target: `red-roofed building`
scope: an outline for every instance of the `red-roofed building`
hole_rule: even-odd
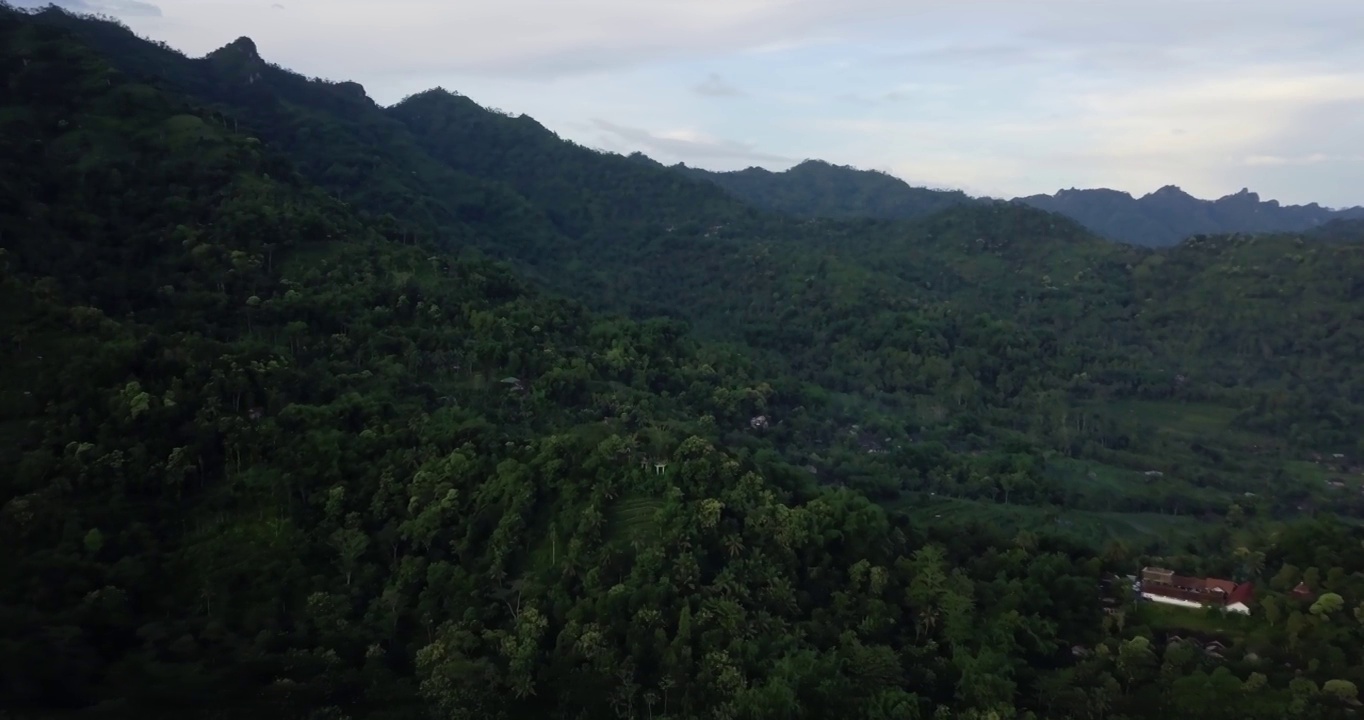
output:
[[[1250,614],[1250,604],[1254,598],[1254,584],[1251,582],[1245,582],[1235,586],[1233,590],[1227,595],[1225,610],[1242,614]]]
[[[1155,602],[1193,608],[1208,607],[1217,607],[1230,612],[1249,614],[1249,606],[1254,594],[1253,583],[1237,583],[1224,579],[1181,576],[1168,569],[1152,567],[1142,569],[1140,584],[1140,593],[1143,598]]]

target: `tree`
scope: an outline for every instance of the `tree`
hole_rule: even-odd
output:
[[[1309,609],[1312,614],[1319,617],[1327,617],[1341,610],[1344,606],[1344,601],[1342,597],[1335,593],[1322,593]]]
[[[1353,704],[1357,702],[1358,698],[1358,688],[1353,682],[1341,679],[1333,679],[1327,681],[1323,684],[1321,689],[1323,693],[1332,697],[1339,701]]]
[[[1117,659],[1117,665],[1126,680],[1126,686],[1129,690],[1133,684],[1144,678],[1155,665],[1156,661],[1156,656],[1150,645],[1150,641],[1141,635],[1124,641],[1120,644]]]
[[[1282,609],[1277,599],[1271,596],[1267,596],[1260,601],[1260,610],[1263,614],[1267,623],[1272,627],[1277,625],[1282,618]]]

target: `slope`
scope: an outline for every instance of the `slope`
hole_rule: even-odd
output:
[[[1149,434],[1143,421],[1104,411],[1104,405],[1127,399],[1166,403],[1173,418],[1185,403],[1213,402],[1239,413],[1279,387],[1269,380],[1285,367],[1241,357],[1233,374],[1221,370],[1235,346],[1184,313],[1170,329],[1142,324],[1138,315],[1162,316],[1163,291],[1149,273],[1151,252],[1104,242],[1060,216],[1005,202],[963,205],[911,223],[879,220],[797,220],[752,210],[708,185],[639,158],[602,155],[564,142],[532,120],[487,112],[468,99],[443,91],[424,92],[386,111],[361,97],[356,86],[310,81],[264,63],[243,40],[196,62],[139,40],[122,28],[52,12],[41,19],[77,30],[139,76],[195,94],[275,147],[287,149],[310,179],[386,220],[392,238],[410,242],[406,212],[448,249],[492,252],[565,294],[601,308],[684,319],[706,337],[733,343],[769,377],[789,376],[794,382],[773,384],[777,404],[791,411],[763,413],[787,462],[815,469],[822,482],[847,484],[891,500],[907,492],[949,491],[988,501],[1004,495],[992,461],[969,454],[985,448],[1007,448],[1029,491],[1008,494],[1014,502],[1050,504],[1064,497],[1036,458],[1057,452],[1144,471],[1178,454],[1204,474],[1229,474],[1212,496],[1183,477],[1171,480],[1159,507],[1174,512],[1217,512],[1293,457],[1237,462],[1239,444],[1214,458]],[[1325,412],[1326,403],[1302,402],[1286,410],[1305,426],[1326,426],[1338,434],[1362,413]],[[440,208],[449,197],[470,198],[459,215],[433,225],[416,208]],[[1297,506],[1295,487],[1272,504],[1280,510]],[[925,442],[945,445],[947,454],[909,449]],[[1304,435],[1291,452],[1322,444]],[[1133,507],[1154,509],[1148,497]]]
[[[1346,359],[1364,351],[1360,329],[1364,324],[1364,246],[1345,237],[1336,242],[1310,242],[1297,235],[1196,236],[1163,254],[1150,256],[1136,268],[1136,292],[1144,306],[1137,319],[1144,336],[1163,349],[1167,361],[1195,371],[1222,386],[1244,384],[1266,388],[1248,425],[1324,448],[1356,450],[1351,425],[1361,419],[1355,399],[1362,386],[1356,365]],[[1218,359],[1216,363],[1191,363],[1198,357]],[[1302,423],[1297,426],[1286,418],[1291,415]]]
[[[536,294],[488,262],[450,260],[385,237],[254,139],[235,134],[215,113],[119,75],[60,32],[0,6],[0,65],[10,90],[0,105],[3,265],[5,359],[0,420],[19,440],[0,449],[10,473],[0,485],[0,535],[10,561],[0,567],[0,704],[23,712],[95,708],[111,715],[181,715],[187,705],[218,716],[573,717],[657,705],[660,716],[847,716],[873,706],[889,717],[919,716],[945,706],[966,717],[1015,712],[1068,645],[1098,634],[1097,563],[1073,564],[1074,547],[1049,540],[1000,560],[984,527],[944,547],[850,492],[787,487],[783,468],[717,442],[715,426],[739,405],[760,402],[742,363],[686,338],[674,324],[598,320],[578,306]],[[977,604],[971,598],[1000,596],[999,583],[1012,583],[1008,601]]]
[[[1222,330],[1186,317],[1170,329],[1143,319],[1177,312],[1178,279],[1148,272],[1157,253],[1102,241],[1062,217],[1011,203],[978,203],[949,209],[912,223],[869,220],[790,220],[735,212],[708,233],[728,243],[694,248],[681,239],[640,252],[650,230],[639,218],[652,217],[658,225],[685,217],[689,186],[669,202],[641,203],[633,188],[661,187],[660,166],[644,158],[603,155],[565,143],[531,120],[489,114],[468,99],[439,91],[413,97],[393,109],[432,156],[456,169],[507,183],[537,204],[559,202],[556,188],[572,186],[576,199],[603,211],[580,232],[624,240],[597,258],[625,270],[647,262],[668,268],[646,292],[664,291],[686,316],[725,337],[741,337],[750,349],[779,352],[789,371],[846,403],[865,453],[889,455],[889,463],[869,465],[901,477],[901,489],[946,491],[978,498],[1007,496],[990,461],[968,462],[956,481],[931,480],[921,453],[906,450],[906,440],[939,440],[957,452],[1030,445],[1116,464],[1130,472],[1177,466],[1202,476],[1198,483],[1162,482],[1158,494],[1140,488],[1118,503],[1134,509],[1216,513],[1245,493],[1264,490],[1264,476],[1283,471],[1288,456],[1259,457],[1252,446],[1273,444],[1264,424],[1251,418],[1285,373],[1301,376],[1312,369],[1297,356],[1248,363]],[[1105,409],[1125,399],[1165,403],[1165,423],[1177,424],[1183,407],[1212,402],[1237,420],[1204,437],[1149,435],[1146,416],[1128,416]],[[1291,453],[1336,441],[1362,409],[1306,401],[1317,393],[1350,386],[1354,371],[1346,368],[1287,411],[1313,430],[1296,435]],[[1055,503],[1059,488],[1029,459],[1018,459],[1018,502]],[[1287,512],[1308,488],[1284,482],[1265,511]],[[735,251],[752,253],[736,275],[733,259],[696,273],[700,260]],[[887,499],[897,496],[895,488],[867,477],[856,486]],[[526,167],[508,159],[533,146],[537,161]],[[1349,349],[1341,346],[1328,355],[1344,369]],[[705,212],[722,213],[724,206],[705,193]],[[1328,312],[1349,315],[1349,303],[1336,303]],[[822,450],[802,458],[826,466]],[[1241,289],[1219,288],[1224,303]],[[1241,337],[1255,331],[1239,323]]]
[[[402,242],[436,240],[446,249],[480,252],[513,261],[530,277],[553,282],[555,269],[571,259],[574,248],[557,232],[551,219],[504,186],[467,176],[431,160],[399,123],[386,115],[359,84],[308,79],[262,60],[251,40],[242,37],[203,58],[190,59],[164,45],[137,37],[128,28],[102,18],[77,15],[53,7],[33,15],[35,20],[74,32],[97,49],[118,69],[145,83],[191,97],[213,110],[232,128],[256,137],[292,159],[304,175],[339,199],[372,218],[386,234]]]

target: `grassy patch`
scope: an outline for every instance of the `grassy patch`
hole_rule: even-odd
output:
[[[1240,411],[1235,408],[1205,403],[1162,402],[1130,400],[1104,403],[1094,408],[1126,424],[1135,424],[1151,428],[1161,435],[1169,438],[1203,442],[1216,438],[1237,443],[1253,444],[1258,436],[1231,428],[1231,424]]]
[[[608,536],[612,542],[632,543],[636,541],[651,542],[659,536],[659,529],[654,516],[663,505],[662,499],[651,497],[628,496],[622,498],[614,504],[610,511]]]
[[[1247,459],[1280,444],[1277,438],[1233,427],[1232,423],[1241,411],[1237,408],[1207,403],[1160,402],[1150,401],[1119,401],[1092,406],[1095,410],[1130,428],[1151,432],[1158,438],[1179,445],[1199,444],[1224,450],[1235,454],[1237,459]]]
[[[1140,490],[1146,483],[1147,478],[1140,472],[1086,460],[1066,458],[1055,458],[1048,462],[1047,472],[1050,476],[1059,481],[1067,491],[1082,495],[1088,500],[1098,500],[1142,494]]]
[[[1290,479],[1300,484],[1311,492],[1323,492],[1328,486],[1328,482],[1335,480],[1340,480],[1346,483],[1348,487],[1356,487],[1361,484],[1358,477],[1351,477],[1345,473],[1334,472],[1326,466],[1312,461],[1289,461],[1284,464],[1284,471]]]
[[[924,525],[949,525],[970,520],[984,522],[1012,533],[1024,529],[1067,536],[1097,547],[1115,539],[1134,545],[1174,543],[1193,536],[1203,527],[1198,519],[1186,516],[1140,513],[1100,512],[1001,504],[944,498],[934,498],[928,502],[899,508]]]
[[[1304,460],[1287,461],[1284,466],[1286,472],[1292,477],[1306,482],[1323,483],[1330,479],[1331,475],[1327,468],[1315,462]]]
[[[1203,637],[1215,637],[1225,641],[1243,640],[1254,634],[1259,622],[1256,618],[1232,613],[1225,613],[1214,610],[1187,608],[1152,602],[1141,602],[1136,607],[1134,620],[1155,632],[1181,634],[1196,634]]]

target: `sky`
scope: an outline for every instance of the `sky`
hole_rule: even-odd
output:
[[[1355,0],[744,0],[58,0],[58,6],[116,16],[137,32],[198,57],[243,35],[252,38],[265,59],[305,75],[360,82],[383,105],[437,85],[464,94],[482,105],[531,116],[566,139],[611,152],[641,151],[660,161],[726,171],[759,165],[777,171],[809,158],[892,173],[914,184],[1006,197],[1084,187],[1108,187],[1142,195],[1172,183],[1199,197],[1215,198],[1247,188],[1287,204],[1316,202],[1332,208],[1364,204],[1364,4]]]

